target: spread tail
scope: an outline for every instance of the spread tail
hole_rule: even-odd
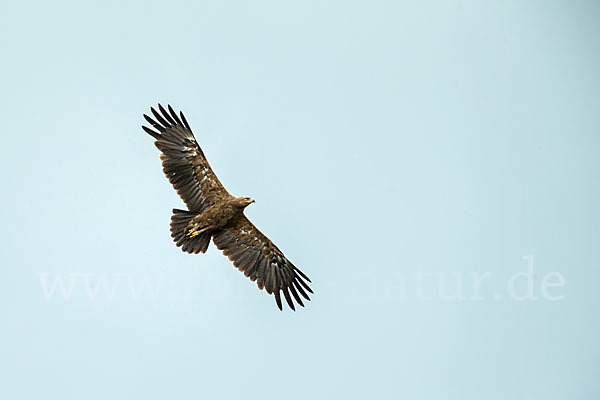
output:
[[[171,235],[178,247],[182,247],[183,251],[196,254],[200,252],[205,253],[209,245],[212,234],[211,232],[207,232],[201,233],[193,237],[189,237],[187,234],[186,227],[192,218],[198,215],[198,213],[177,209],[173,209],[173,214],[171,218]]]

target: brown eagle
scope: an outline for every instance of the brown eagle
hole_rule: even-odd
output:
[[[244,208],[255,201],[250,197],[234,197],[227,192],[211,168],[196,140],[182,112],[178,115],[169,104],[167,112],[159,103],[160,113],[151,108],[154,119],[144,114],[146,121],[152,125],[155,130],[142,126],[145,131],[156,139],[155,145],[161,152],[160,156],[165,174],[189,210],[173,209],[171,220],[171,234],[177,246],[190,253],[206,252],[211,238],[218,249],[222,251],[245,276],[256,282],[261,291],[264,287],[269,294],[274,294],[278,308],[282,310],[281,291],[290,308],[295,311],[292,296],[299,305],[304,306],[301,296],[310,301],[307,292],[314,293],[305,281],[311,282],[309,278],[289,261],[279,249],[247,219],[244,213]]]

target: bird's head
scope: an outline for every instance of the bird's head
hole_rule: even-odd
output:
[[[249,197],[237,197],[236,199],[236,203],[241,207],[244,208],[251,204],[255,202],[255,200]]]

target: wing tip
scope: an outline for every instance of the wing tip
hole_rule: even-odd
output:
[[[161,139],[161,134],[143,125],[141,126],[143,130],[157,140]]]
[[[275,291],[274,292],[275,300],[278,307],[280,311],[283,311],[283,308],[282,304],[279,290]]]

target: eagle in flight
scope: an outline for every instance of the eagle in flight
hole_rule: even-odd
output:
[[[155,146],[159,149],[164,173],[186,205],[188,210],[173,209],[170,226],[171,235],[177,246],[188,253],[206,252],[211,238],[218,249],[222,251],[245,276],[256,282],[260,290],[266,289],[267,293],[274,295],[278,308],[282,309],[281,293],[291,309],[295,311],[294,299],[299,305],[304,306],[302,299],[311,300],[306,292],[314,293],[307,284],[311,280],[287,259],[274,243],[256,228],[244,214],[244,208],[255,201],[249,197],[236,197],[228,193],[213,171],[197,142],[185,117],[181,111],[178,115],[169,104],[168,111],[159,104],[159,112],[151,108],[154,119],[144,113],[144,118],[154,129],[142,126],[143,130],[155,138]]]

